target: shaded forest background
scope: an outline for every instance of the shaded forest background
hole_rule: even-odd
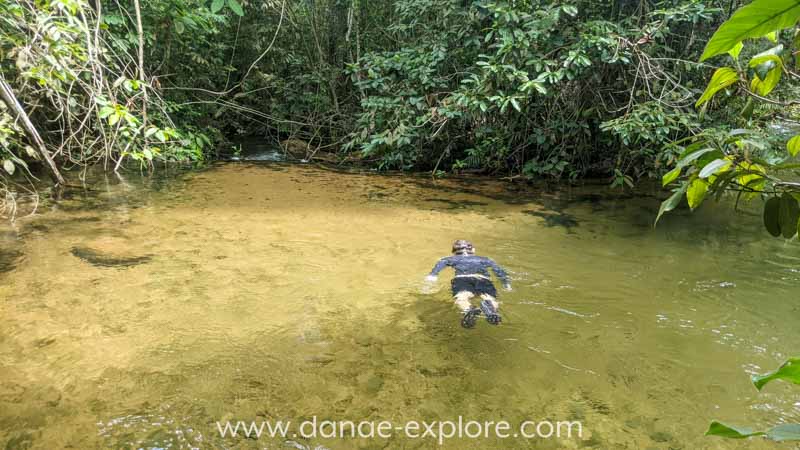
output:
[[[717,61],[697,62],[709,37],[743,2],[733,0],[507,1],[461,0],[180,0],[146,1],[17,0],[0,2],[0,72],[4,86],[18,101],[41,139],[32,136],[9,106],[0,106],[0,155],[8,184],[11,175],[43,163],[43,148],[62,170],[99,163],[116,170],[129,160],[150,168],[160,161],[201,161],[236,151],[231,142],[242,136],[257,136],[307,158],[362,164],[385,170],[471,171],[529,178],[608,177],[613,186],[630,185],[644,177],[661,177],[684,149],[670,144],[684,137],[742,126],[763,131],[766,141],[775,137],[774,122],[792,120],[786,108],[761,102],[745,116],[746,98],[721,95],[698,110],[695,106]],[[758,45],[744,51],[757,54]]]

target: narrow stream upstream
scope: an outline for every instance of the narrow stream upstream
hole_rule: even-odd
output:
[[[659,200],[653,196],[624,194],[601,186],[540,191],[489,180],[453,180],[346,173],[306,165],[230,162],[171,178],[129,177],[125,183],[97,178],[86,193],[78,193],[12,225],[0,224],[0,444],[8,449],[171,448],[564,448],[774,448],[763,441],[737,442],[702,436],[712,419],[759,428],[783,422],[800,422],[800,392],[785,383],[773,383],[759,394],[749,382],[749,373],[768,371],[800,351],[798,292],[800,285],[800,244],[769,238],[757,218],[732,212],[730,205],[710,203],[694,213],[676,211],[651,228]],[[315,416],[323,420],[425,421],[466,419],[518,423],[527,420],[582,421],[583,438],[449,438],[441,447],[432,438],[330,439],[220,437],[216,423],[228,420],[305,420]],[[443,273],[435,293],[422,293],[422,279],[457,237],[473,240],[479,254],[492,257],[512,273],[514,292],[500,294],[504,323],[496,328],[481,320],[475,329],[464,330],[449,296],[449,272]]]

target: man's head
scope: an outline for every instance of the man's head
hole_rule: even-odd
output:
[[[475,253],[474,247],[472,243],[466,240],[459,239],[453,242],[452,249],[453,254],[460,255],[470,255]]]

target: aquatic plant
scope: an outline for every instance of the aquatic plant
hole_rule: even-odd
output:
[[[749,428],[733,426],[722,423],[718,421],[713,421],[710,425],[706,435],[713,436],[718,436],[736,439],[742,439],[759,436],[776,441],[800,441],[800,424],[783,424],[777,425],[765,431],[755,431]],[[800,358],[790,358],[777,369],[764,375],[756,375],[752,377],[752,381],[757,390],[761,390],[768,383],[774,380],[783,380],[796,384],[800,384]]]

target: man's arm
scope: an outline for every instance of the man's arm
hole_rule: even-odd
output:
[[[446,267],[448,266],[449,258],[445,257],[439,260],[433,268],[432,270],[426,278],[426,280],[430,281],[434,281],[438,278],[438,274]]]
[[[511,284],[507,272],[503,268],[490,258],[487,258],[487,262],[496,275],[501,281],[503,283],[503,287],[508,290],[511,290]]]

